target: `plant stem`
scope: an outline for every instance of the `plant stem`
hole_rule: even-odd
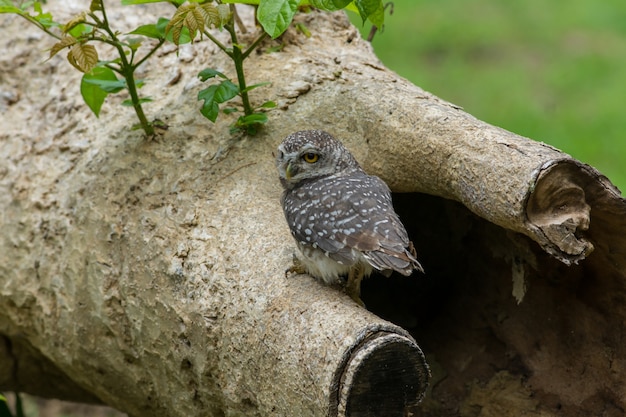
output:
[[[136,82],[134,76],[134,72],[139,65],[143,62],[163,44],[163,40],[141,60],[137,64],[133,65],[128,59],[121,43],[113,31],[111,30],[103,3],[101,11],[103,20],[99,21],[95,15],[92,17],[102,29],[106,31],[112,42],[105,42],[112,45],[117,49],[120,60],[120,64],[119,73],[124,77],[131,99],[132,104],[141,126],[147,136],[151,138],[154,134],[154,129],[152,125],[147,119],[143,110],[139,97]],[[131,60],[134,55],[133,53]]]
[[[246,59],[249,55],[267,35],[268,34],[264,31],[263,30],[261,34],[243,53],[243,59]]]
[[[239,94],[242,100],[244,112],[246,116],[253,114],[253,110],[250,104],[248,94],[246,90],[246,84],[243,66],[244,57],[238,42],[233,22],[224,26],[229,33],[230,33],[233,47],[232,58],[236,70],[240,93]]]
[[[144,113],[140,102],[134,77],[133,72],[135,68],[125,65],[123,69],[123,73],[131,99],[132,104],[138,118],[140,122],[141,126],[148,137],[154,136],[154,129],[151,123],[147,119]]]
[[[232,58],[232,54],[227,47],[222,44],[218,39],[213,36],[206,30],[202,33],[206,36],[221,50],[227,55]]]
[[[133,65],[134,69],[138,67],[144,62],[151,56],[162,46],[165,41],[165,39],[160,39],[157,45],[151,50],[142,58],[137,62]]]
[[[39,29],[43,31],[52,37],[56,38],[57,40],[61,40],[62,38],[61,36],[51,31],[46,27],[38,21],[30,16],[31,15],[19,13],[18,15],[22,17],[39,28]]]

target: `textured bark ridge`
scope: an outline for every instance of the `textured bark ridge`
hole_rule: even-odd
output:
[[[253,101],[278,100],[267,127],[256,137],[233,139],[227,130],[236,115],[222,115],[214,126],[198,114],[198,72],[208,66],[233,75],[235,70],[208,41],[163,50],[138,75],[147,81],[142,93],[155,99],[145,111],[169,125],[157,141],[146,141],[133,129],[134,115],[119,103],[126,97],[110,96],[98,120],[91,115],[79,96],[79,78],[61,54],[42,64],[50,40],[15,17],[1,15],[0,100],[0,369],[0,390],[13,389],[76,400],[107,403],[134,416],[325,416],[414,415],[418,416],[623,415],[626,405],[626,349],[622,332],[626,314],[626,204],[617,189],[596,170],[551,147],[489,125],[407,82],[383,67],[342,14],[309,13],[298,17],[312,32],[310,39],[291,30],[284,36],[282,52],[257,54],[245,62],[250,84],[271,80],[271,86],[252,91]],[[357,307],[340,289],[327,287],[306,276],[284,277],[295,249],[279,204],[280,189],[271,153],[285,136],[297,130],[322,128],[343,141],[368,172],[381,176],[396,193],[394,199],[427,274],[413,277],[373,277],[363,282],[363,300],[373,313]],[[124,7],[111,3],[109,17],[122,31],[173,12],[154,5]],[[58,17],[80,12],[67,2],[47,2]],[[241,8],[248,26],[254,27],[250,8]],[[427,393],[428,371],[420,345],[433,374]]]

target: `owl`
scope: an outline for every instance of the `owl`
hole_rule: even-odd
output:
[[[401,221],[393,209],[390,189],[380,178],[367,174],[360,166],[353,156],[341,143],[328,133],[320,130],[307,130],[291,134],[279,145],[276,160],[280,181],[284,190],[281,201],[285,216],[291,232],[302,255],[300,259],[294,258],[294,264],[286,273],[306,273],[327,283],[345,283],[346,292],[359,304],[363,306],[360,296],[361,280],[376,270],[388,276],[394,271],[406,276],[411,275],[414,270],[424,272],[416,257],[416,252]]]

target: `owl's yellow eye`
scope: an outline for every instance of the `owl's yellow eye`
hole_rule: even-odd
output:
[[[314,163],[318,161],[319,157],[319,155],[317,154],[312,152],[308,152],[302,156],[303,160],[308,163]]]

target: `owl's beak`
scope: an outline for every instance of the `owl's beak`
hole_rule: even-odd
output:
[[[285,170],[285,177],[288,181],[289,180],[292,178],[293,174],[293,167],[291,163],[292,162],[289,162],[286,167]]]

